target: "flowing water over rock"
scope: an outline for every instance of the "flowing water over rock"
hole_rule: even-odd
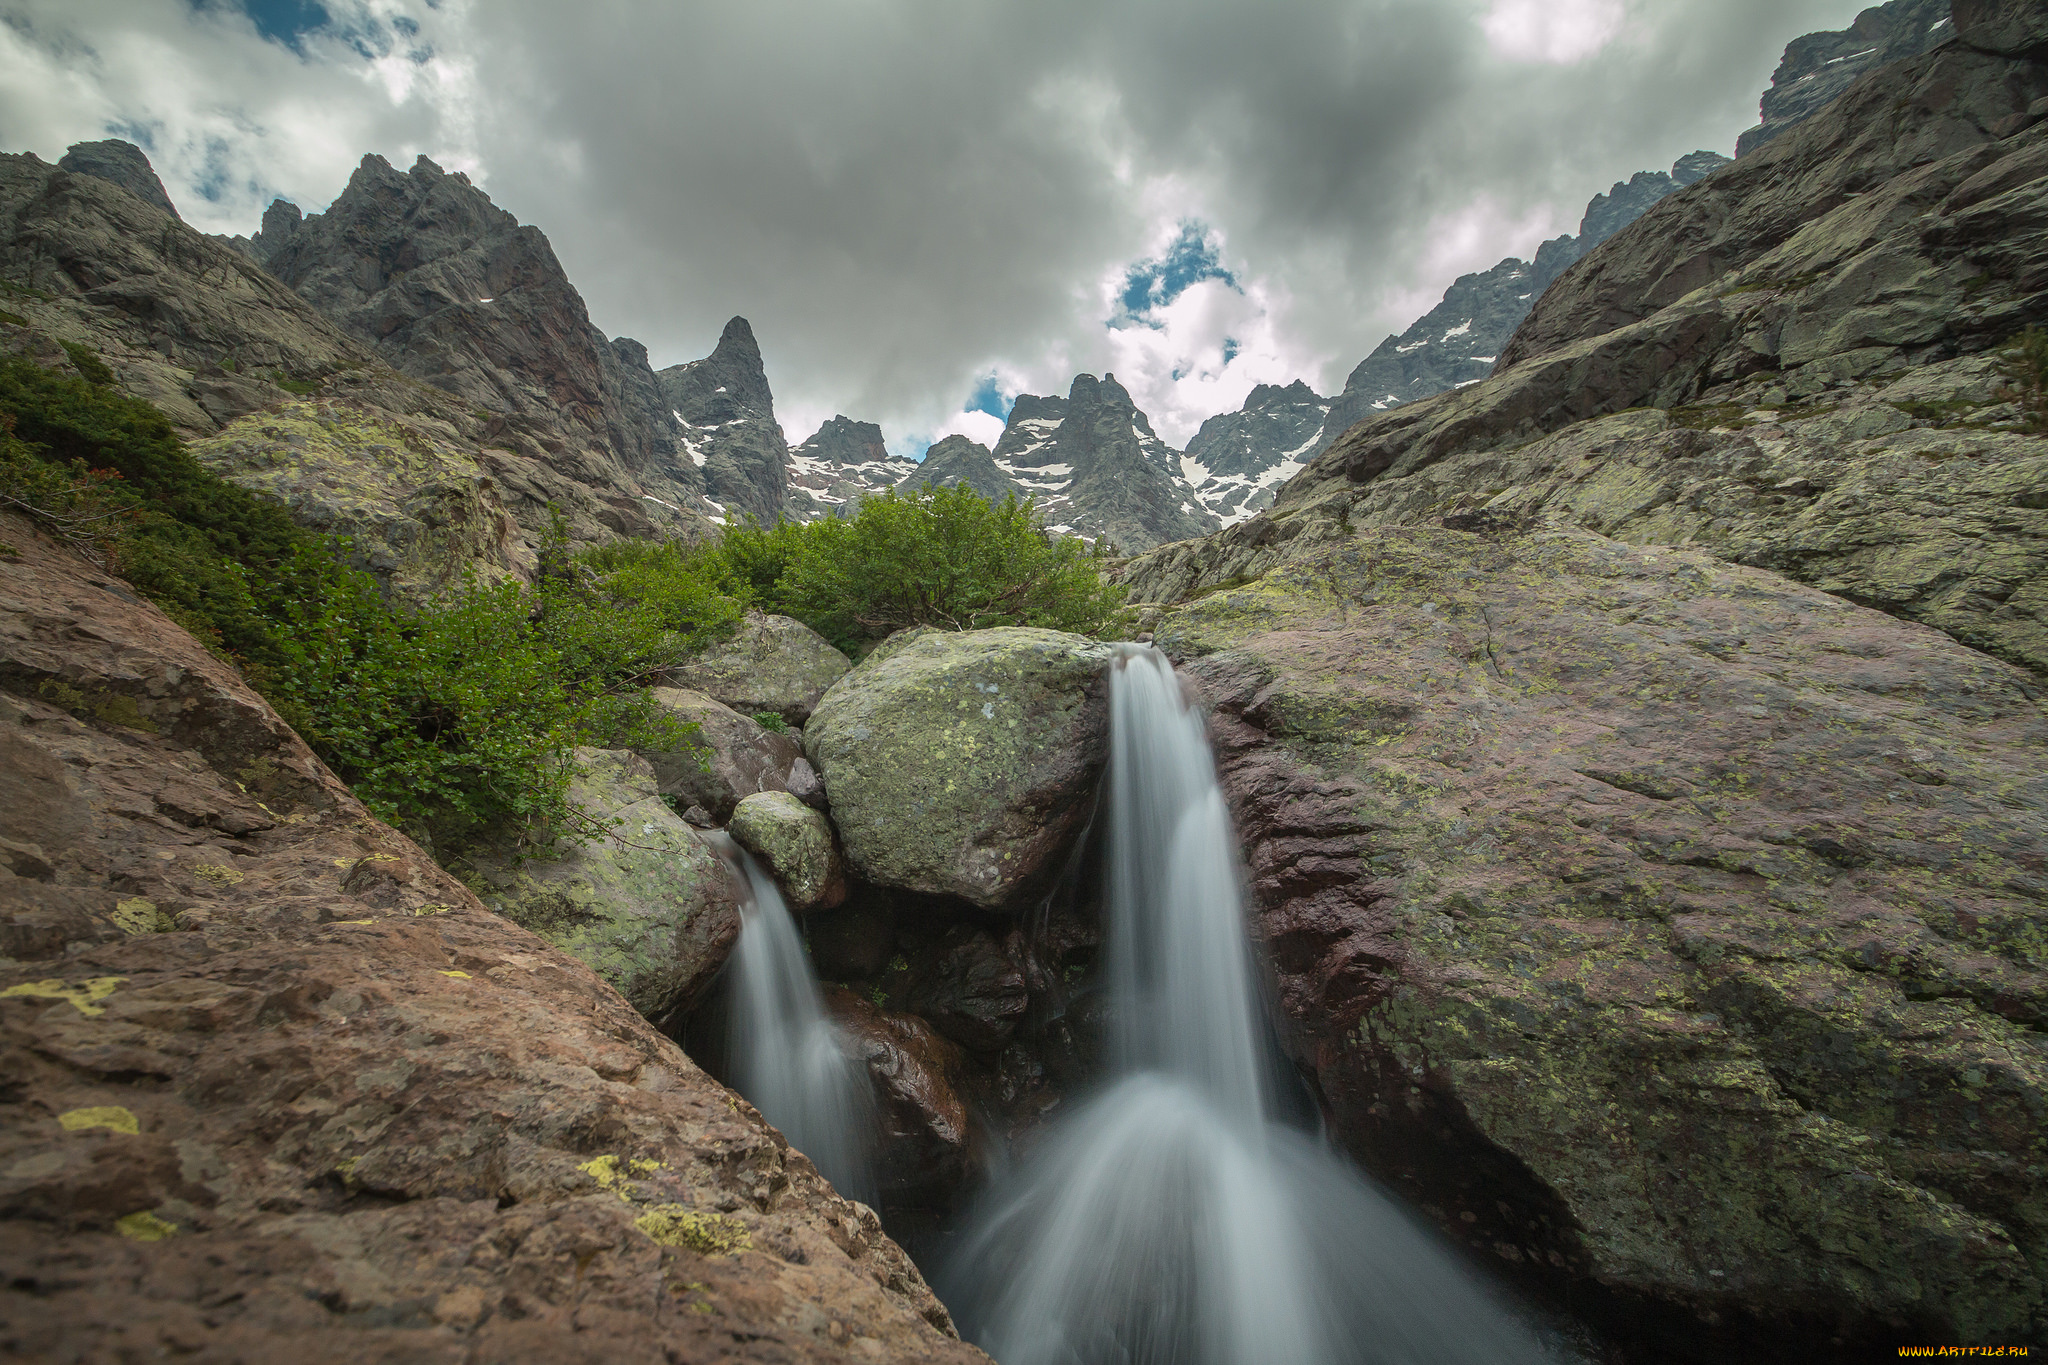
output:
[[[874,1203],[873,1149],[876,1126],[873,1097],[863,1065],[849,1054],[838,1027],[826,1016],[822,995],[795,922],[774,881],[748,851],[729,843],[725,849],[742,868],[752,901],[742,908],[743,926],[730,964],[726,1024],[727,1075],[732,1083],[845,1197]]]
[[[1005,1365],[1335,1365],[1339,1362],[1504,1362],[1544,1358],[1535,1343],[1430,1234],[1314,1137],[1277,1121],[1279,1081],[1245,919],[1235,839],[1202,727],[1163,654],[1132,648],[1113,666],[1106,906],[1115,1082],[1054,1133],[989,1197],[953,1266],[947,1298],[968,1333]]]

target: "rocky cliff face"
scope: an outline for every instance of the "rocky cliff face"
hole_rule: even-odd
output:
[[[591,324],[585,307],[538,227],[522,226],[459,173],[448,174],[423,157],[405,174],[368,155],[326,212],[300,220],[265,256],[268,269],[397,369],[456,396],[474,408],[499,415],[507,442],[523,444],[581,482],[622,487],[636,481],[660,484],[675,503],[691,502],[704,481],[681,452],[675,420],[664,405],[642,347],[623,339],[613,343]]]
[[[1737,157],[1748,155],[1825,107],[1867,72],[1894,61],[1919,55],[1956,36],[1948,0],[1889,0],[1885,4],[1862,11],[1847,29],[1807,34],[1789,43],[1760,102],[1760,124],[1742,134],[1737,143]]]
[[[889,455],[883,433],[877,424],[855,421],[840,414],[823,425],[814,435],[790,451],[790,494],[784,512],[798,521],[810,521],[822,515],[848,515],[863,497],[896,486],[918,469],[917,462]]]
[[[1258,385],[1238,412],[1208,418],[1188,444],[1179,468],[1202,502],[1226,526],[1270,505],[1279,486],[1301,469],[1321,444],[1321,436],[1331,401],[1316,394],[1300,380],[1286,386]]]
[[[1343,393],[1332,402],[1319,452],[1361,418],[1482,379],[1490,374],[1511,334],[1551,283],[1571,265],[1670,194],[1705,177],[1729,158],[1701,150],[1679,160],[1669,172],[1640,172],[1588,202],[1577,237],[1562,236],[1543,244],[1532,262],[1508,257],[1490,270],[1460,277],[1446,292],[1442,302],[1398,337],[1389,337],[1349,375]]]
[[[0,156],[0,269],[13,284],[0,342],[52,363],[67,363],[56,339],[88,344],[100,354],[122,388],[164,410],[201,458],[228,476],[280,498],[307,525],[353,538],[358,563],[400,593],[423,593],[453,582],[471,565],[489,575],[528,572],[552,502],[566,514],[574,539],[593,542],[623,534],[699,534],[706,523],[676,501],[689,495],[656,469],[643,479],[607,455],[557,462],[532,424],[469,402],[401,373],[240,250],[196,232],[104,177],[60,171],[30,156]],[[294,220],[272,209],[272,224]]]
[[[0,1020],[8,1099],[0,1120],[0,1333],[24,1359],[183,1355],[300,1361],[674,1359],[981,1361],[868,1210],[841,1200],[753,1109],[711,1080],[582,964],[489,911],[410,842],[373,819],[231,670],[118,583],[69,559],[19,519],[0,520]]]
[[[1139,549],[1202,534],[1218,525],[1179,470],[1179,454],[1153,433],[1148,420],[1113,376],[1076,375],[1067,397],[1019,396],[992,456],[998,468],[1036,498],[1047,524],[1087,537],[1108,536],[1120,549]]]
[[[775,418],[772,396],[759,348],[745,318],[730,319],[713,353],[705,359],[663,369],[658,376],[660,395],[679,425],[680,440],[690,462],[699,472],[708,496],[728,520],[744,515],[766,524],[777,519],[790,495],[790,455],[785,436]]]

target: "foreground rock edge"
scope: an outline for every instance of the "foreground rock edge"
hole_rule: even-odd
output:
[[[868,1210],[839,1198],[754,1110],[713,1082],[582,965],[493,914],[403,837],[370,817],[257,696],[157,611],[10,517],[0,535],[16,553],[0,558],[0,927],[0,1039],[11,1100],[0,1119],[0,1336],[31,1357],[215,1351],[262,1358],[534,1360],[724,1358],[985,1360],[953,1337],[944,1311]]]

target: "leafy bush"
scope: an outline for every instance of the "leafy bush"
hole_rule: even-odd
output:
[[[959,631],[1003,625],[1031,625],[1086,634],[1102,634],[1124,626],[1123,591],[1101,575],[1102,553],[1078,539],[1045,531],[1031,502],[1010,497],[994,504],[967,486],[889,492],[863,501],[852,519],[827,518],[801,527],[779,526],[768,532],[743,531],[738,540],[755,575],[780,555],[782,567],[769,592],[772,603],[853,653],[899,629],[920,624]]]
[[[442,603],[412,615],[389,609],[367,578],[357,575],[345,592],[298,604],[289,635],[294,663],[275,686],[289,719],[372,809],[450,856],[482,845],[543,849],[561,835],[592,832],[568,798],[573,746],[691,748],[698,727],[677,721],[652,705],[642,685],[675,657],[675,638],[651,612],[615,612],[570,585],[468,582]]]
[[[732,626],[741,607],[700,576],[654,568],[685,563],[681,551],[659,547],[632,553],[611,573],[556,575],[535,588],[470,581],[447,599],[414,613],[389,604],[372,578],[343,567],[331,546],[296,526],[280,506],[218,478],[189,455],[162,414],[111,389],[54,373],[17,357],[0,360],[0,497],[115,569],[208,645],[241,665],[248,678],[378,814],[437,846],[445,858],[486,843],[544,847],[559,835],[589,831],[567,798],[573,745],[633,744],[688,748],[695,730],[656,710],[643,687],[690,647]],[[558,536],[543,556],[567,560]]]

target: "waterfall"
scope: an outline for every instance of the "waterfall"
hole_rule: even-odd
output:
[[[826,1015],[823,998],[795,922],[774,881],[747,851],[729,843],[724,851],[736,857],[751,895],[742,908],[742,929],[729,966],[727,1070],[732,1083],[846,1197],[874,1203],[872,1147],[876,1126],[873,1097],[863,1064],[849,1054],[839,1030]]]
[[[947,1276],[948,1300],[970,1335],[1004,1365],[1437,1365],[1543,1359],[1533,1340],[1426,1230],[1316,1138],[1275,1121],[1274,1081],[1255,959],[1246,936],[1237,845],[1199,715],[1185,700],[1170,664],[1156,650],[1130,648],[1112,671],[1106,905],[1113,1083],[1059,1127],[984,1202]]]

